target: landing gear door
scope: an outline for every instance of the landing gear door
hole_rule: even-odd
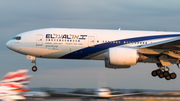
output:
[[[43,35],[38,34],[36,37],[36,46],[42,46],[43,44]]]
[[[95,37],[93,36],[89,36],[88,39],[88,47],[94,47],[95,43]]]

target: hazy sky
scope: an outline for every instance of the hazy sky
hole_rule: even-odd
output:
[[[0,0],[0,46],[0,60],[1,66],[0,73],[0,77],[4,76],[7,72],[11,71],[15,71],[19,69],[30,69],[29,75],[34,75],[29,86],[32,87],[55,87],[78,88],[97,88],[100,84],[105,85],[114,88],[122,88],[145,89],[153,89],[180,90],[180,70],[175,66],[170,66],[178,75],[177,79],[168,81],[164,79],[155,78],[151,76],[151,71],[157,69],[156,64],[137,64],[136,66],[132,66],[130,69],[122,69],[118,70],[110,69],[105,68],[104,61],[78,60],[44,59],[37,59],[38,72],[33,73],[30,68],[34,65],[30,61],[26,59],[26,56],[16,53],[6,48],[5,43],[13,37],[18,34],[27,31],[42,28],[54,27],[63,28],[76,28],[99,29],[113,29],[117,30],[119,27],[123,30],[144,30],[167,31],[180,31],[180,0],[85,0],[87,1],[81,0]],[[98,82],[100,82],[107,82],[104,84]]]

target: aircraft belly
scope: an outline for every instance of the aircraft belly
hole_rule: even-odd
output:
[[[86,59],[97,60],[103,60],[108,59],[108,50],[107,49],[99,52],[93,53],[95,54],[90,54],[82,59]]]

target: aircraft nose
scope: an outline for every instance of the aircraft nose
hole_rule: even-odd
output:
[[[14,42],[14,40],[10,40],[6,43],[6,47],[10,49],[11,50],[18,52],[20,51],[22,47],[21,46],[20,42]]]
[[[11,49],[11,40],[7,42],[6,45],[7,48]]]

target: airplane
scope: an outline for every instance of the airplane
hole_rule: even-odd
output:
[[[30,98],[34,98],[34,97],[38,98],[42,98],[50,96],[50,95],[45,92],[37,91],[31,91],[27,89],[27,85],[29,82],[32,76],[28,75],[27,74],[28,70],[19,70],[15,72],[10,72],[5,75],[0,82],[0,101],[2,100],[3,101],[10,101],[23,100],[23,101],[27,99],[27,97]]]
[[[28,71],[29,70],[19,70],[15,72],[10,72],[5,75],[0,82],[0,100],[5,101],[11,101],[22,100],[24,101],[26,99],[22,94],[22,92],[24,92],[28,91],[26,87],[26,85],[29,81],[31,77],[32,76],[28,76],[26,75]]]
[[[91,95],[87,94],[82,94],[68,93],[61,93],[59,94],[67,95],[80,96],[82,100],[82,101],[86,100],[87,101],[91,99],[107,99],[105,100],[109,99],[112,99],[120,101],[122,101],[124,96],[133,95],[142,94],[146,94],[144,93],[135,93],[121,94],[114,94],[112,93],[117,93],[120,91],[111,91],[110,89],[103,87],[105,88],[100,88],[96,89],[93,93],[95,93]]]
[[[46,98],[50,96],[48,93],[40,91],[29,91],[27,92],[23,92],[22,95],[27,99],[29,100],[27,101],[43,101],[45,97]]]
[[[39,91],[31,91],[29,92],[25,92],[24,91],[23,96],[27,97],[36,98],[40,98],[49,97],[50,95],[48,93]]]
[[[177,76],[175,72],[170,73],[170,68],[167,66],[177,64],[177,67],[179,67],[180,51],[180,32],[174,32],[152,31],[145,31],[123,30],[114,30],[92,29],[84,29],[62,28],[46,28],[44,29],[40,29],[24,32],[15,36],[15,37],[7,42],[6,45],[8,48],[18,53],[26,55],[26,58],[31,60],[31,62],[35,64],[32,68],[32,71],[37,71],[36,58],[62,59],[70,59],[93,60],[101,60],[105,61],[105,67],[113,69],[117,69],[128,68],[137,64],[138,63],[154,63],[157,65],[158,69],[152,71],[151,73],[153,77],[165,78],[167,80],[175,79]]]

